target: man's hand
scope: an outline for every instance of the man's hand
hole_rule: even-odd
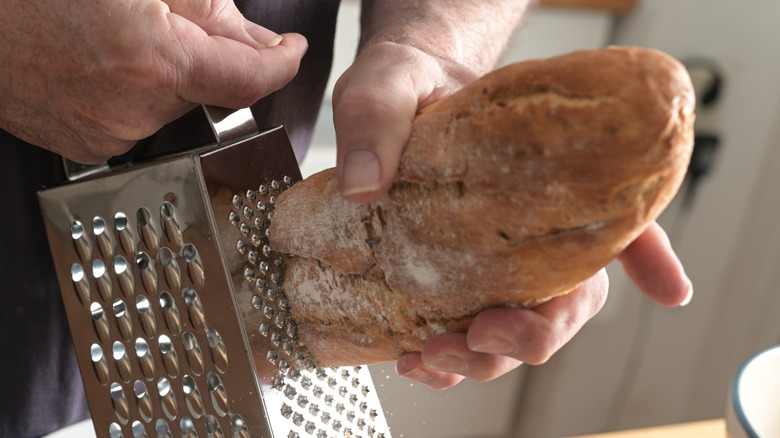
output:
[[[475,77],[452,62],[428,55],[417,49],[390,43],[382,43],[365,49],[337,84],[334,94],[334,122],[337,134],[338,152],[337,166],[342,194],[349,200],[356,202],[371,202],[387,192],[395,175],[402,150],[410,133],[412,120],[419,109],[453,91]],[[480,381],[492,380],[524,363],[540,364],[546,361],[575,335],[602,307],[607,297],[608,283],[606,272],[602,270],[570,293],[553,299],[533,309],[488,309],[477,316],[466,333],[447,333],[435,336],[426,343],[422,352],[401,357],[396,366],[400,375],[439,390],[456,384],[466,377]],[[685,305],[692,295],[692,285],[661,227],[654,223],[618,257],[629,276],[646,295],[663,306]]]
[[[87,2],[83,0],[61,0],[45,3],[16,0],[3,0],[0,26],[0,127],[28,142],[51,150],[78,162],[95,163],[125,152],[138,140],[152,134],[165,124],[179,117],[199,103],[235,108],[247,106],[285,85],[295,74],[306,48],[306,40],[298,34],[278,35],[244,19],[231,0],[140,0]]]
[[[413,47],[386,42],[374,45],[364,50],[354,63],[341,77],[336,84],[333,97],[334,123],[337,139],[337,168],[340,192],[348,200],[354,202],[369,202],[377,199],[387,192],[397,171],[402,150],[410,135],[412,122],[419,109],[452,92],[478,77],[475,73],[449,60],[435,57]]]
[[[465,377],[480,381],[490,380],[502,375],[523,363],[540,364],[545,362],[574,336],[602,307],[607,297],[608,283],[606,272],[602,270],[570,293],[553,299],[533,309],[517,309],[499,308],[486,310],[477,316],[466,334],[447,333],[436,336],[427,342],[421,354],[408,354],[398,360],[396,367],[400,375],[436,389],[445,389],[458,383]],[[655,222],[618,257],[629,276],[643,293],[658,303],[667,306],[679,306],[687,304],[692,297],[693,289],[662,228]]]

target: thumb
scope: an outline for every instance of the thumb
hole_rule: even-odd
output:
[[[265,96],[281,88],[292,79],[297,72],[302,57],[308,47],[305,38],[297,34],[283,34],[277,44],[271,47],[259,47],[217,35],[210,35],[194,23],[176,14],[169,14],[171,29],[179,44],[167,54],[177,72],[176,79],[176,86],[179,97],[186,101],[233,108],[248,106]]]
[[[170,11],[192,22],[210,35],[217,35],[243,43],[256,48],[276,46],[281,40],[280,36],[268,29],[262,27],[245,19],[232,0],[163,0],[167,5]]]
[[[339,188],[345,199],[354,202],[370,202],[377,199],[389,190],[397,170],[402,151],[410,135],[412,122],[417,106],[417,96],[407,92],[407,87],[400,86],[378,87],[372,84],[361,84],[362,79],[357,78],[342,95],[338,101],[334,100],[334,124],[337,140],[337,172],[339,180]]]
[[[337,82],[333,99],[334,122],[337,144],[337,172],[341,194],[347,200],[353,202],[370,202],[376,200],[388,191],[397,172],[401,154],[411,133],[412,123],[420,103],[426,96],[430,95],[434,87],[429,75],[413,75],[419,68],[420,61],[407,53],[401,53],[394,48],[375,45],[365,50]]]

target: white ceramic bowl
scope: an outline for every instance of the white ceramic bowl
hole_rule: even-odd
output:
[[[727,431],[730,438],[769,438],[780,437],[780,345],[762,351],[750,358],[741,366],[731,383],[729,390],[726,418]]]

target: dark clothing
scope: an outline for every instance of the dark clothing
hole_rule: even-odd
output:
[[[3,245],[0,254],[0,370],[3,394],[0,398],[0,437],[26,438],[44,435],[89,416],[79,371],[77,365],[36,196],[38,189],[64,180],[61,157],[43,149],[29,145],[0,130],[0,162],[4,168],[0,175],[0,195],[5,209],[0,216],[0,231]],[[247,18],[278,33],[299,32],[307,38],[309,47],[296,78],[283,89],[259,101],[252,109],[261,128],[285,124],[300,162],[308,146],[330,70],[338,0],[236,0]],[[184,150],[213,141],[211,132],[199,109],[168,125],[152,137],[138,143],[125,157],[137,161],[149,156]]]

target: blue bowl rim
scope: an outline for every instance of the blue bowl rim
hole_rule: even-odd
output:
[[[761,438],[748,421],[745,415],[742,405],[738,396],[738,385],[747,366],[759,357],[773,350],[780,349],[780,345],[774,345],[776,346],[769,347],[758,352],[745,361],[738,370],[730,385],[731,400],[734,410],[736,416],[741,425],[750,438]]]

